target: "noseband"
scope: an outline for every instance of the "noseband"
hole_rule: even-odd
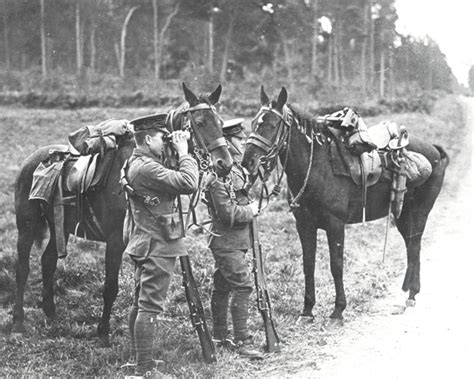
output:
[[[187,130],[191,129],[191,137],[193,140],[193,146],[198,146],[198,149],[193,149],[193,153],[198,161],[200,170],[208,170],[211,166],[211,162],[210,158],[212,152],[221,147],[227,146],[226,141],[224,137],[220,137],[208,144],[207,145],[199,132],[193,114],[194,111],[203,110],[210,110],[223,124],[223,120],[217,112],[214,106],[206,103],[200,103],[195,106],[178,110],[171,110],[168,114],[168,121],[171,127],[171,130],[175,130],[174,125],[174,121],[175,117],[181,114],[185,114],[185,117],[190,121],[184,123],[184,127],[180,130]]]

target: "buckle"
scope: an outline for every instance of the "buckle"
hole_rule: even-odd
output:
[[[146,196],[144,200],[145,205],[156,206],[160,204],[160,202],[159,198],[155,196],[156,197]]]

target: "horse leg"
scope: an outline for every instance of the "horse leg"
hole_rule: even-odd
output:
[[[442,186],[447,161],[443,161],[443,163],[433,168],[433,172],[430,178],[422,185],[406,196],[402,212],[396,222],[397,227],[399,231],[404,239],[407,251],[407,267],[405,276],[402,287],[403,291],[409,291],[409,295],[407,301],[407,305],[411,306],[415,305],[415,297],[420,291],[420,261],[421,241],[429,213],[434,205]]]
[[[13,318],[12,333],[22,333],[26,332],[24,325],[24,295],[25,287],[30,269],[29,263],[31,248],[34,240],[33,233],[26,228],[20,230],[19,227],[17,246],[18,256],[18,260],[16,268],[16,283],[17,287],[15,304],[13,310]]]
[[[110,318],[112,307],[118,293],[118,275],[122,260],[122,254],[125,248],[122,239],[122,229],[113,233],[107,238],[106,244],[106,248],[105,267],[106,265],[105,281],[103,293],[104,305],[101,319],[97,329],[99,337],[103,346],[109,346]]]
[[[330,316],[331,319],[335,319],[342,320],[342,314],[346,306],[346,299],[343,281],[343,266],[344,244],[345,237],[344,224],[334,217],[330,216],[329,215],[328,224],[326,231],[330,255],[330,266],[335,286],[336,297],[335,302],[335,307]]]
[[[299,319],[305,319],[310,322],[314,321],[314,316],[312,310],[315,304],[315,285],[314,281],[315,261],[315,257],[317,245],[317,229],[311,222],[306,212],[300,211],[295,211],[296,226],[302,248],[303,258],[303,266],[305,281],[305,286],[304,309]]]
[[[42,295],[43,298],[42,303],[42,308],[47,317],[53,320],[56,316],[56,313],[54,301],[54,292],[53,288],[54,280],[54,276],[57,266],[58,255],[57,253],[54,226],[50,227],[51,235],[47,246],[41,258],[43,286]]]

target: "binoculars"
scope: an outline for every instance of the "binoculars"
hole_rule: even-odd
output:
[[[173,133],[175,133],[176,132],[171,132],[163,137],[163,140],[168,143],[170,143],[172,140]],[[186,140],[190,141],[191,136],[189,131],[185,130],[184,132],[186,137]]]

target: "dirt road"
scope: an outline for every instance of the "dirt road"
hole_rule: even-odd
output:
[[[329,358],[318,363],[318,370],[295,372],[294,377],[330,378],[474,378],[474,328],[473,324],[474,256],[472,245],[474,235],[473,222],[474,201],[472,167],[472,130],[474,126],[474,99],[463,99],[467,125],[458,139],[465,144],[464,153],[451,160],[447,173],[446,182],[429,220],[422,250],[421,282],[422,288],[414,308],[407,308],[404,313],[396,315],[391,313],[406,300],[400,288],[402,277],[398,278],[390,291],[390,295],[375,304],[371,313],[345,325],[338,340],[322,347]]]

